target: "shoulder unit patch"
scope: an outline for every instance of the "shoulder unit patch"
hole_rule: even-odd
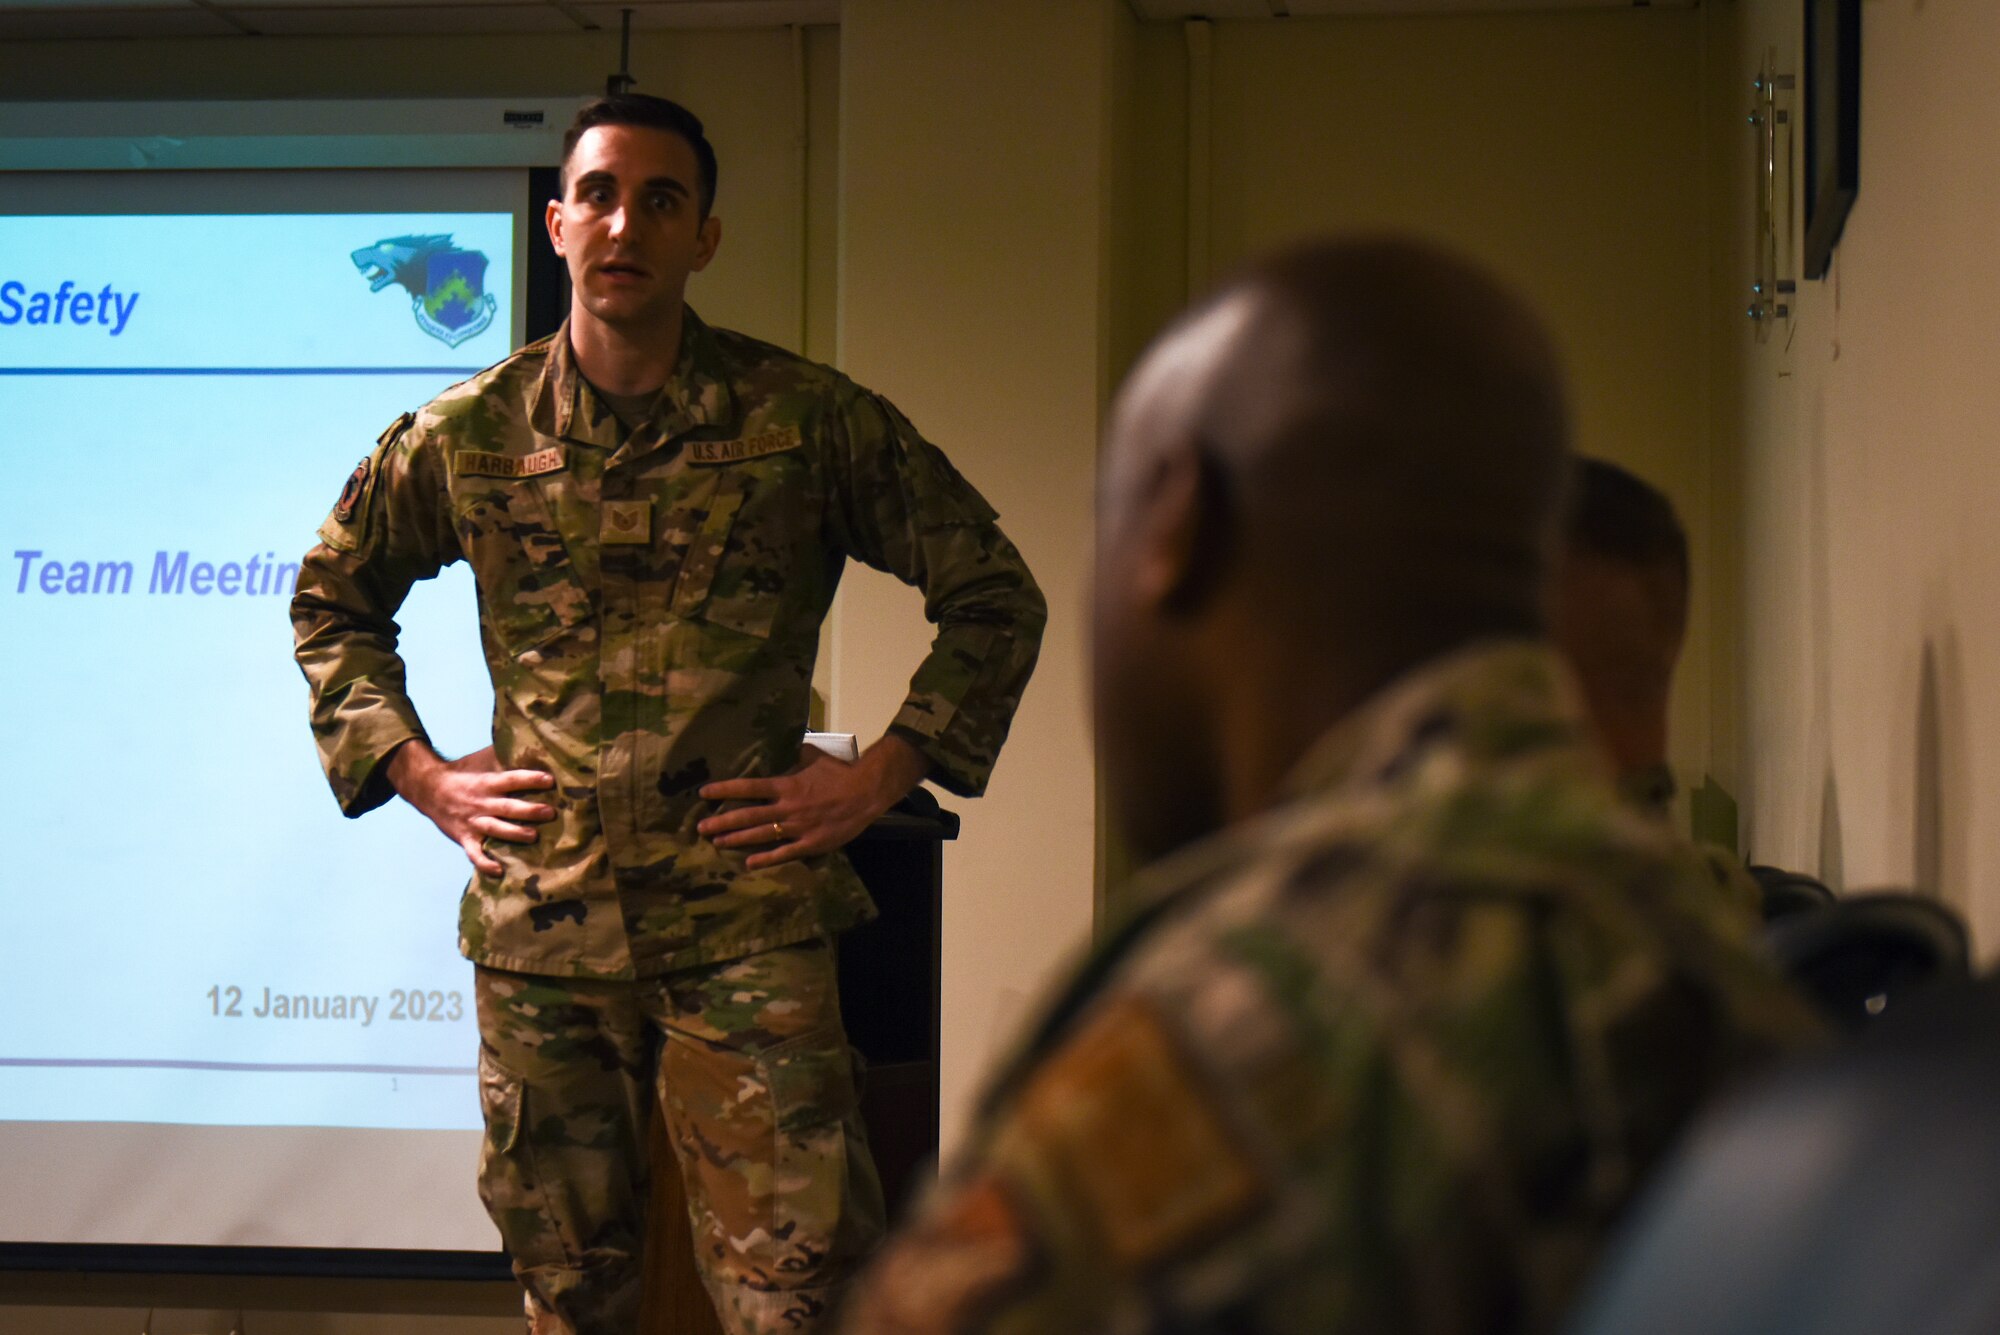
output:
[[[347,478],[333,512],[333,519],[342,524],[351,523],[365,494],[373,455],[361,459]]]
[[[1269,1185],[1230,1129],[1217,1094],[1192,1067],[1156,1006],[1136,996],[1112,999],[1032,1076],[1021,1097],[1020,1115],[1035,1144],[1067,1168],[1114,1258],[1127,1267],[1144,1268],[1198,1243],[1247,1214],[1263,1197]]]

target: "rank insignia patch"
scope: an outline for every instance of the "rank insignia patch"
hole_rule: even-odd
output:
[[[651,502],[644,500],[634,501],[608,501],[604,503],[599,542],[608,545],[646,545],[651,543]]]

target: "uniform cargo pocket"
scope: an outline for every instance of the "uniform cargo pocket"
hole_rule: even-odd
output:
[[[564,1264],[570,1253],[560,1226],[549,1206],[549,1197],[536,1166],[533,1143],[526,1133],[526,1081],[497,1064],[482,1046],[478,1063],[479,1092],[485,1126],[478,1171],[479,1194],[516,1265],[528,1268]]]
[[[478,1059],[478,1073],[480,1100],[485,1123],[487,1148],[501,1155],[511,1152],[518,1142],[524,1082],[498,1065],[482,1047]]]
[[[457,522],[462,543],[479,588],[482,617],[508,653],[516,656],[540,647],[591,617],[591,604],[534,481],[521,480],[486,485],[458,500]]]
[[[760,638],[768,637],[778,616],[783,590],[781,548],[767,544],[746,505],[754,485],[749,468],[733,469],[720,486],[683,563],[673,601],[675,613]]]
[[[857,1257],[880,1234],[882,1210],[880,1188],[860,1137],[856,1093],[849,1051],[837,1025],[781,1043],[764,1054],[758,1064],[772,1096],[774,1117],[771,1231],[780,1242],[776,1271],[792,1283],[814,1284],[827,1258]]]
[[[775,1127],[781,1135],[843,1117],[856,1103],[853,1063],[843,1032],[834,1025],[786,1040],[765,1051],[758,1063],[773,1098]]]

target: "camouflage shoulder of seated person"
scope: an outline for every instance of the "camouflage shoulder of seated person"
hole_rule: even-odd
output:
[[[865,1283],[848,1328],[854,1331],[1305,1331],[1548,1332],[1626,1201],[1693,1108],[1734,1076],[1820,1033],[1808,1010],[1748,947],[1749,919],[1719,902],[1700,854],[1622,804],[1598,776],[1579,718],[1539,649],[1474,653],[1394,688],[1321,743],[1279,810],[1154,869],[1139,912],[1050,1005],[990,1095],[966,1151]]]

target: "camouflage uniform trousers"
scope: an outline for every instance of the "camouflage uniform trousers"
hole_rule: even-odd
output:
[[[885,1210],[859,1116],[853,1060],[840,1019],[832,945],[818,939],[730,961],[634,981],[595,981],[476,969],[481,1098],[486,1124],[479,1188],[526,1290],[533,1335],[629,1335],[637,1328],[648,1177],[645,1152],[655,1086],[685,1183],[698,1269],[730,1335],[811,1332],[838,1302],[845,1280],[883,1234]]]

